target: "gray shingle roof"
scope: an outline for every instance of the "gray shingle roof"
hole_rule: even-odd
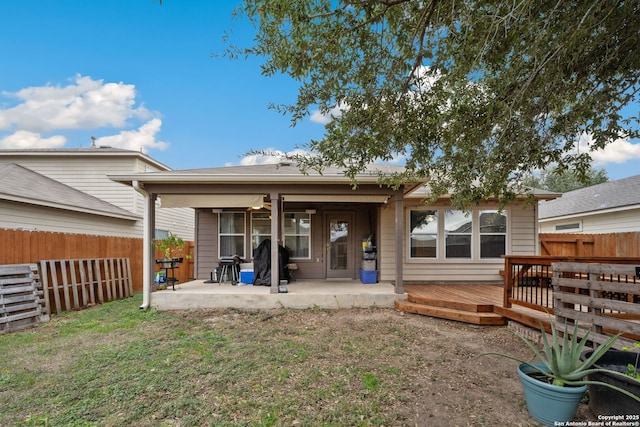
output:
[[[604,183],[564,193],[559,199],[539,203],[539,219],[545,219],[577,214],[582,213],[600,211],[626,207],[636,205],[640,206],[640,175],[636,175],[631,177]]]
[[[88,194],[47,177],[14,163],[0,164],[0,199],[56,208],[105,216],[121,218],[131,220],[139,220],[140,216]]]

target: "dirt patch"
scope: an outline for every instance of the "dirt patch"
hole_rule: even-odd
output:
[[[510,331],[501,327],[482,327],[386,309],[328,310],[276,310],[257,312],[218,311],[182,313],[187,316],[204,316],[213,324],[229,326],[250,323],[265,330],[272,330],[273,340],[286,339],[286,335],[300,337],[308,332],[311,340],[326,343],[330,350],[321,355],[311,355],[312,369],[321,370],[329,366],[337,366],[346,363],[342,348],[345,340],[349,340],[355,351],[365,354],[362,364],[371,367],[387,367],[375,372],[397,369],[402,375],[383,377],[381,383],[393,382],[391,404],[383,411],[395,413],[396,425],[419,426],[530,426],[539,425],[528,415],[516,369],[517,362],[482,354],[491,351],[507,353],[532,360],[532,354]],[[596,420],[583,403],[575,420]],[[296,394],[303,392],[292,382],[287,393]],[[379,346],[374,355],[367,350]]]
[[[175,312],[139,311],[140,300],[133,299],[105,304],[91,309],[60,315],[40,327],[0,336],[0,358],[5,362],[0,370],[0,425],[32,425],[171,426],[181,427],[218,426],[425,426],[537,426],[527,412],[514,360],[482,355],[488,352],[503,352],[532,360],[530,350],[507,329],[500,327],[480,327],[387,309],[301,310],[199,310]],[[595,420],[585,405],[581,405],[576,421]]]

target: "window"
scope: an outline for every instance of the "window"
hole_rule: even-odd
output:
[[[284,214],[284,245],[289,251],[291,258],[306,259],[310,259],[311,227],[311,219],[310,214],[304,213],[296,213],[290,212]]]
[[[570,230],[581,230],[581,225],[580,221],[575,223],[569,223],[557,225],[555,227],[556,232],[557,231]]]
[[[219,214],[219,257],[229,257],[237,255],[241,258],[245,258],[244,247],[245,249],[245,213],[223,212]]]
[[[472,219],[470,213],[456,210],[444,210],[444,217],[445,239],[445,250],[446,258],[471,258],[472,226]]]
[[[268,212],[252,212],[251,217],[251,227],[252,253],[256,250],[262,241],[266,239],[270,239],[271,235],[271,214]]]
[[[409,210],[407,214],[408,237],[407,250],[408,258],[418,260],[485,260],[498,259],[507,252],[507,239],[508,223],[506,214],[495,209],[477,210],[470,212],[440,208],[420,209]]]
[[[506,216],[496,211],[479,211],[480,258],[498,258],[505,254],[506,244],[506,235],[507,225]]]
[[[155,229],[154,238],[156,240],[162,240],[168,237],[169,235],[169,230],[159,229]]]
[[[415,210],[410,212],[410,256],[413,258],[437,258],[438,225],[438,211],[432,210]]]

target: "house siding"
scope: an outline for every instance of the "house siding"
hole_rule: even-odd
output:
[[[636,208],[622,211],[602,213],[591,213],[555,220],[548,220],[540,221],[540,233],[576,233],[595,234],[621,232],[633,232],[640,231],[640,208]],[[578,230],[556,230],[557,225],[569,224],[570,223],[580,223],[582,227]]]
[[[139,158],[137,152],[127,156],[119,155],[111,155],[107,151],[82,155],[42,155],[16,154],[8,155],[0,153],[0,164],[15,163],[76,189],[91,195],[142,217],[144,213],[144,197],[133,188],[110,180],[107,175],[155,171],[159,171],[159,168]],[[170,231],[186,240],[193,240],[195,221],[193,208],[162,208],[156,210],[156,228]],[[44,231],[58,231],[72,233],[83,233],[86,228],[90,234],[103,234],[104,227],[91,227],[85,224],[72,224],[59,231],[60,225],[52,225],[43,219],[38,228]],[[143,237],[143,221],[136,221],[127,232],[126,237]],[[104,235],[120,235],[120,230],[116,230]]]
[[[198,225],[196,231],[196,248],[194,269],[195,275],[197,279],[208,279],[213,270],[218,264],[218,241],[217,237],[218,223],[218,218],[217,214],[212,213],[211,209],[196,209],[196,215],[197,219],[196,221]]]
[[[354,271],[352,279],[358,279],[362,256],[361,240],[376,233],[375,225],[378,209],[376,205],[364,204],[352,204],[348,205],[340,204],[289,204],[285,206],[285,212],[303,212],[307,209],[314,209],[316,213],[310,215],[311,219],[311,242],[309,259],[292,259],[291,262],[296,263],[299,269],[295,271],[295,280],[312,279],[322,279],[326,277],[325,260],[327,256],[325,234],[327,233],[326,226],[327,215],[332,213],[347,212],[351,213],[353,217],[353,222],[351,230],[353,241],[352,252],[348,255],[353,259]],[[208,279],[219,261],[218,244],[218,215],[210,209],[196,209],[197,218],[196,243],[197,250],[195,271],[197,279]],[[251,219],[248,211],[245,220],[245,231],[247,246],[245,250],[247,261],[251,261],[252,257],[249,237],[251,233]]]
[[[59,209],[0,200],[0,228],[44,231],[122,237],[131,237],[137,228],[135,221],[107,217]]]
[[[405,219],[405,248],[403,248],[403,281],[410,283],[467,283],[471,282],[486,283],[502,282],[503,278],[499,272],[504,268],[504,261],[500,259],[466,259],[462,260],[430,259],[411,259],[407,256],[409,227]],[[518,206],[511,206],[505,209],[508,225],[506,250],[508,254],[531,255],[536,254],[535,209],[530,205],[526,207]],[[380,274],[381,280],[395,280],[395,244],[396,240],[395,225],[395,212],[392,206],[381,209],[381,227],[379,249],[380,257]],[[421,205],[413,199],[406,199],[405,204],[405,218],[408,211],[413,208],[435,209],[442,208],[444,205],[432,206]],[[496,204],[483,204],[477,209],[498,209]],[[476,240],[472,239],[472,245],[476,245]]]

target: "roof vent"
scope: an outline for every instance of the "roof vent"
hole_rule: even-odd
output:
[[[289,161],[282,161],[278,163],[279,168],[280,167],[286,166],[290,166],[293,164]]]

